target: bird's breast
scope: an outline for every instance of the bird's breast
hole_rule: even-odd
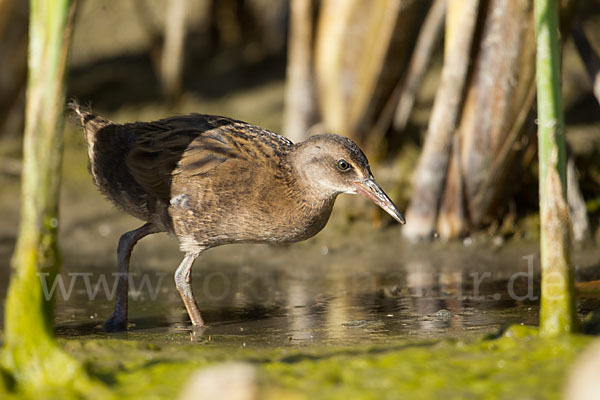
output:
[[[171,198],[169,209],[176,235],[189,243],[193,242],[202,247],[212,247],[224,244],[248,242],[265,243],[289,243],[308,239],[320,231],[327,223],[332,210],[334,198],[317,201],[309,201],[290,194],[278,193],[272,190],[264,190],[261,194],[242,192],[232,194],[209,192],[192,194],[180,193]]]

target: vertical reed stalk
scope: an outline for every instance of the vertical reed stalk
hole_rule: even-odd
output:
[[[75,5],[69,0],[31,0],[30,6],[27,97],[26,102],[26,122],[23,147],[23,165],[21,191],[21,210],[18,240],[12,262],[13,269],[5,309],[5,340],[1,361],[4,367],[13,374],[18,391],[37,398],[43,391],[44,397],[63,397],[64,390],[85,393],[92,397],[99,396],[97,384],[93,384],[79,363],[66,354],[55,341],[53,322],[53,300],[44,297],[39,273],[49,273],[50,283],[59,271],[61,259],[57,241],[58,225],[58,208],[63,138],[62,140],[66,65],[70,33]]]
[[[537,49],[536,59],[537,77],[539,177],[541,240],[542,294],[540,316],[540,334],[548,336],[577,331],[573,270],[570,259],[569,216],[567,200],[566,171],[566,158],[562,104],[560,85],[560,67],[558,33],[558,5],[556,0],[534,0]]]

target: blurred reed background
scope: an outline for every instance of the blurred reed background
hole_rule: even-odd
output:
[[[478,232],[504,236],[522,235],[521,228],[537,208],[535,113],[535,48],[532,0],[465,0],[278,0],[82,0],[78,2],[69,66],[67,94],[120,122],[156,119],[170,114],[196,112],[227,115],[279,131],[296,142],[315,132],[330,131],[350,136],[364,147],[370,157],[382,164],[380,170],[400,208],[407,208],[408,223],[402,232],[409,238],[458,238]],[[563,44],[563,90],[569,146],[569,200],[575,240],[584,242],[600,235],[600,84],[598,55],[600,51],[600,1],[561,1],[561,37]],[[14,180],[21,174],[20,151],[24,120],[28,1],[0,0],[0,180]],[[75,129],[67,126],[68,138]]]

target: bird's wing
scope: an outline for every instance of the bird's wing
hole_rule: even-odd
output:
[[[279,136],[242,122],[220,117],[194,115],[183,117],[176,117],[156,123],[145,124],[140,128],[144,131],[135,133],[136,140],[127,158],[127,165],[135,180],[148,192],[165,201],[169,201],[171,194],[171,181],[175,174],[186,178],[198,180],[216,170],[226,166],[232,169],[248,168],[261,160],[269,159],[269,153],[283,150],[292,143]]]
[[[183,153],[193,138],[194,132],[190,131],[170,130],[171,129],[161,130],[155,128],[146,132],[136,132],[135,141],[126,159],[126,164],[130,173],[138,184],[148,193],[160,199],[168,202],[170,198],[170,190],[172,174]]]
[[[218,129],[206,132],[194,139],[185,150],[182,155],[174,172],[188,178],[195,177],[199,177],[207,174],[222,164],[237,161],[245,162],[249,160],[247,149],[232,136],[230,129],[224,130]]]

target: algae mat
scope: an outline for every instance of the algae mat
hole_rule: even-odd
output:
[[[553,399],[560,398],[568,369],[577,355],[591,342],[593,338],[577,335],[565,336],[553,339],[539,338],[533,329],[516,326],[509,329],[497,338],[488,337],[469,341],[451,340],[409,340],[374,346],[315,346],[243,347],[240,343],[215,344],[209,340],[198,343],[170,343],[166,341],[148,341],[108,339],[62,340],[66,350],[84,363],[91,374],[104,383],[119,397],[147,399],[176,399],[194,371],[232,361],[244,363],[256,371],[259,398],[278,399],[399,399]],[[64,398],[72,397],[65,393]]]

